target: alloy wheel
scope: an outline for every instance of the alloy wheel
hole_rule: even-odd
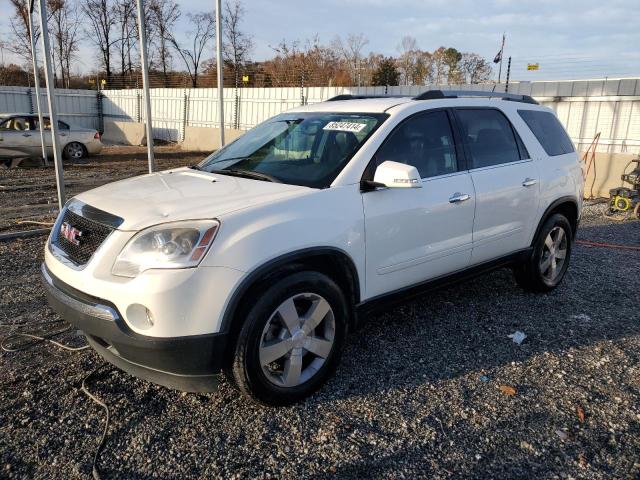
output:
[[[265,326],[260,340],[259,359],[262,370],[269,382],[280,387],[295,387],[308,381],[317,373],[324,364],[332,351],[335,337],[335,318],[334,313],[328,301],[320,295],[313,293],[301,293],[288,298],[273,312]]]
[[[564,229],[559,226],[555,226],[549,233],[546,238],[544,243],[539,265],[540,273],[547,282],[554,283],[562,273],[564,263],[566,258],[568,245],[568,239]]]

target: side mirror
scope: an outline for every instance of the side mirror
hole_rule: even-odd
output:
[[[374,177],[374,183],[382,185],[388,188],[422,188],[422,181],[420,175],[416,167],[392,161],[385,161],[377,167]]]

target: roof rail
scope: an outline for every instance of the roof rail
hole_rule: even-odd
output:
[[[369,95],[347,94],[342,94],[330,98],[325,101],[334,101],[351,100],[362,99],[383,98],[398,98],[409,97],[405,95]]]
[[[429,90],[413,98],[415,100],[429,100],[449,98],[467,98],[471,97],[492,98],[497,98],[505,100],[533,104],[538,104],[538,102],[529,95],[524,95],[496,92],[464,90]]]

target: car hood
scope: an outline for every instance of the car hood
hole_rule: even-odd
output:
[[[156,224],[182,220],[214,218],[234,211],[264,204],[287,197],[309,194],[313,190],[307,187],[297,186],[209,173],[186,168],[182,168],[140,176],[108,184],[78,195],[75,199],[104,211],[121,217],[125,221],[120,225],[119,230],[139,230]]]

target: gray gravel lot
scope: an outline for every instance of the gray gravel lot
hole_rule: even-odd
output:
[[[283,409],[261,408],[241,397],[226,383],[215,394],[184,394],[153,385],[108,367],[88,387],[111,406],[112,420],[100,465],[104,478],[416,478],[640,478],[640,319],[639,296],[640,252],[576,245],[568,275],[562,286],[549,295],[527,294],[517,287],[506,269],[423,297],[388,312],[369,317],[362,328],[350,336],[337,376],[313,398],[299,405]],[[92,457],[104,425],[104,412],[79,391],[81,379],[103,361],[91,351],[72,353],[41,344],[21,352],[0,354],[0,478],[85,478],[91,475]],[[49,321],[57,317],[46,307],[38,275],[45,238],[0,243],[0,323]],[[618,223],[603,219],[597,205],[588,207],[579,234],[579,239],[640,246],[640,221]],[[506,336],[520,329],[528,337],[519,347]],[[79,346],[84,341],[71,331],[56,338]],[[515,397],[501,392],[500,386],[514,387]],[[0,337],[14,328],[0,327]],[[584,410],[584,422],[579,419],[578,409]]]

